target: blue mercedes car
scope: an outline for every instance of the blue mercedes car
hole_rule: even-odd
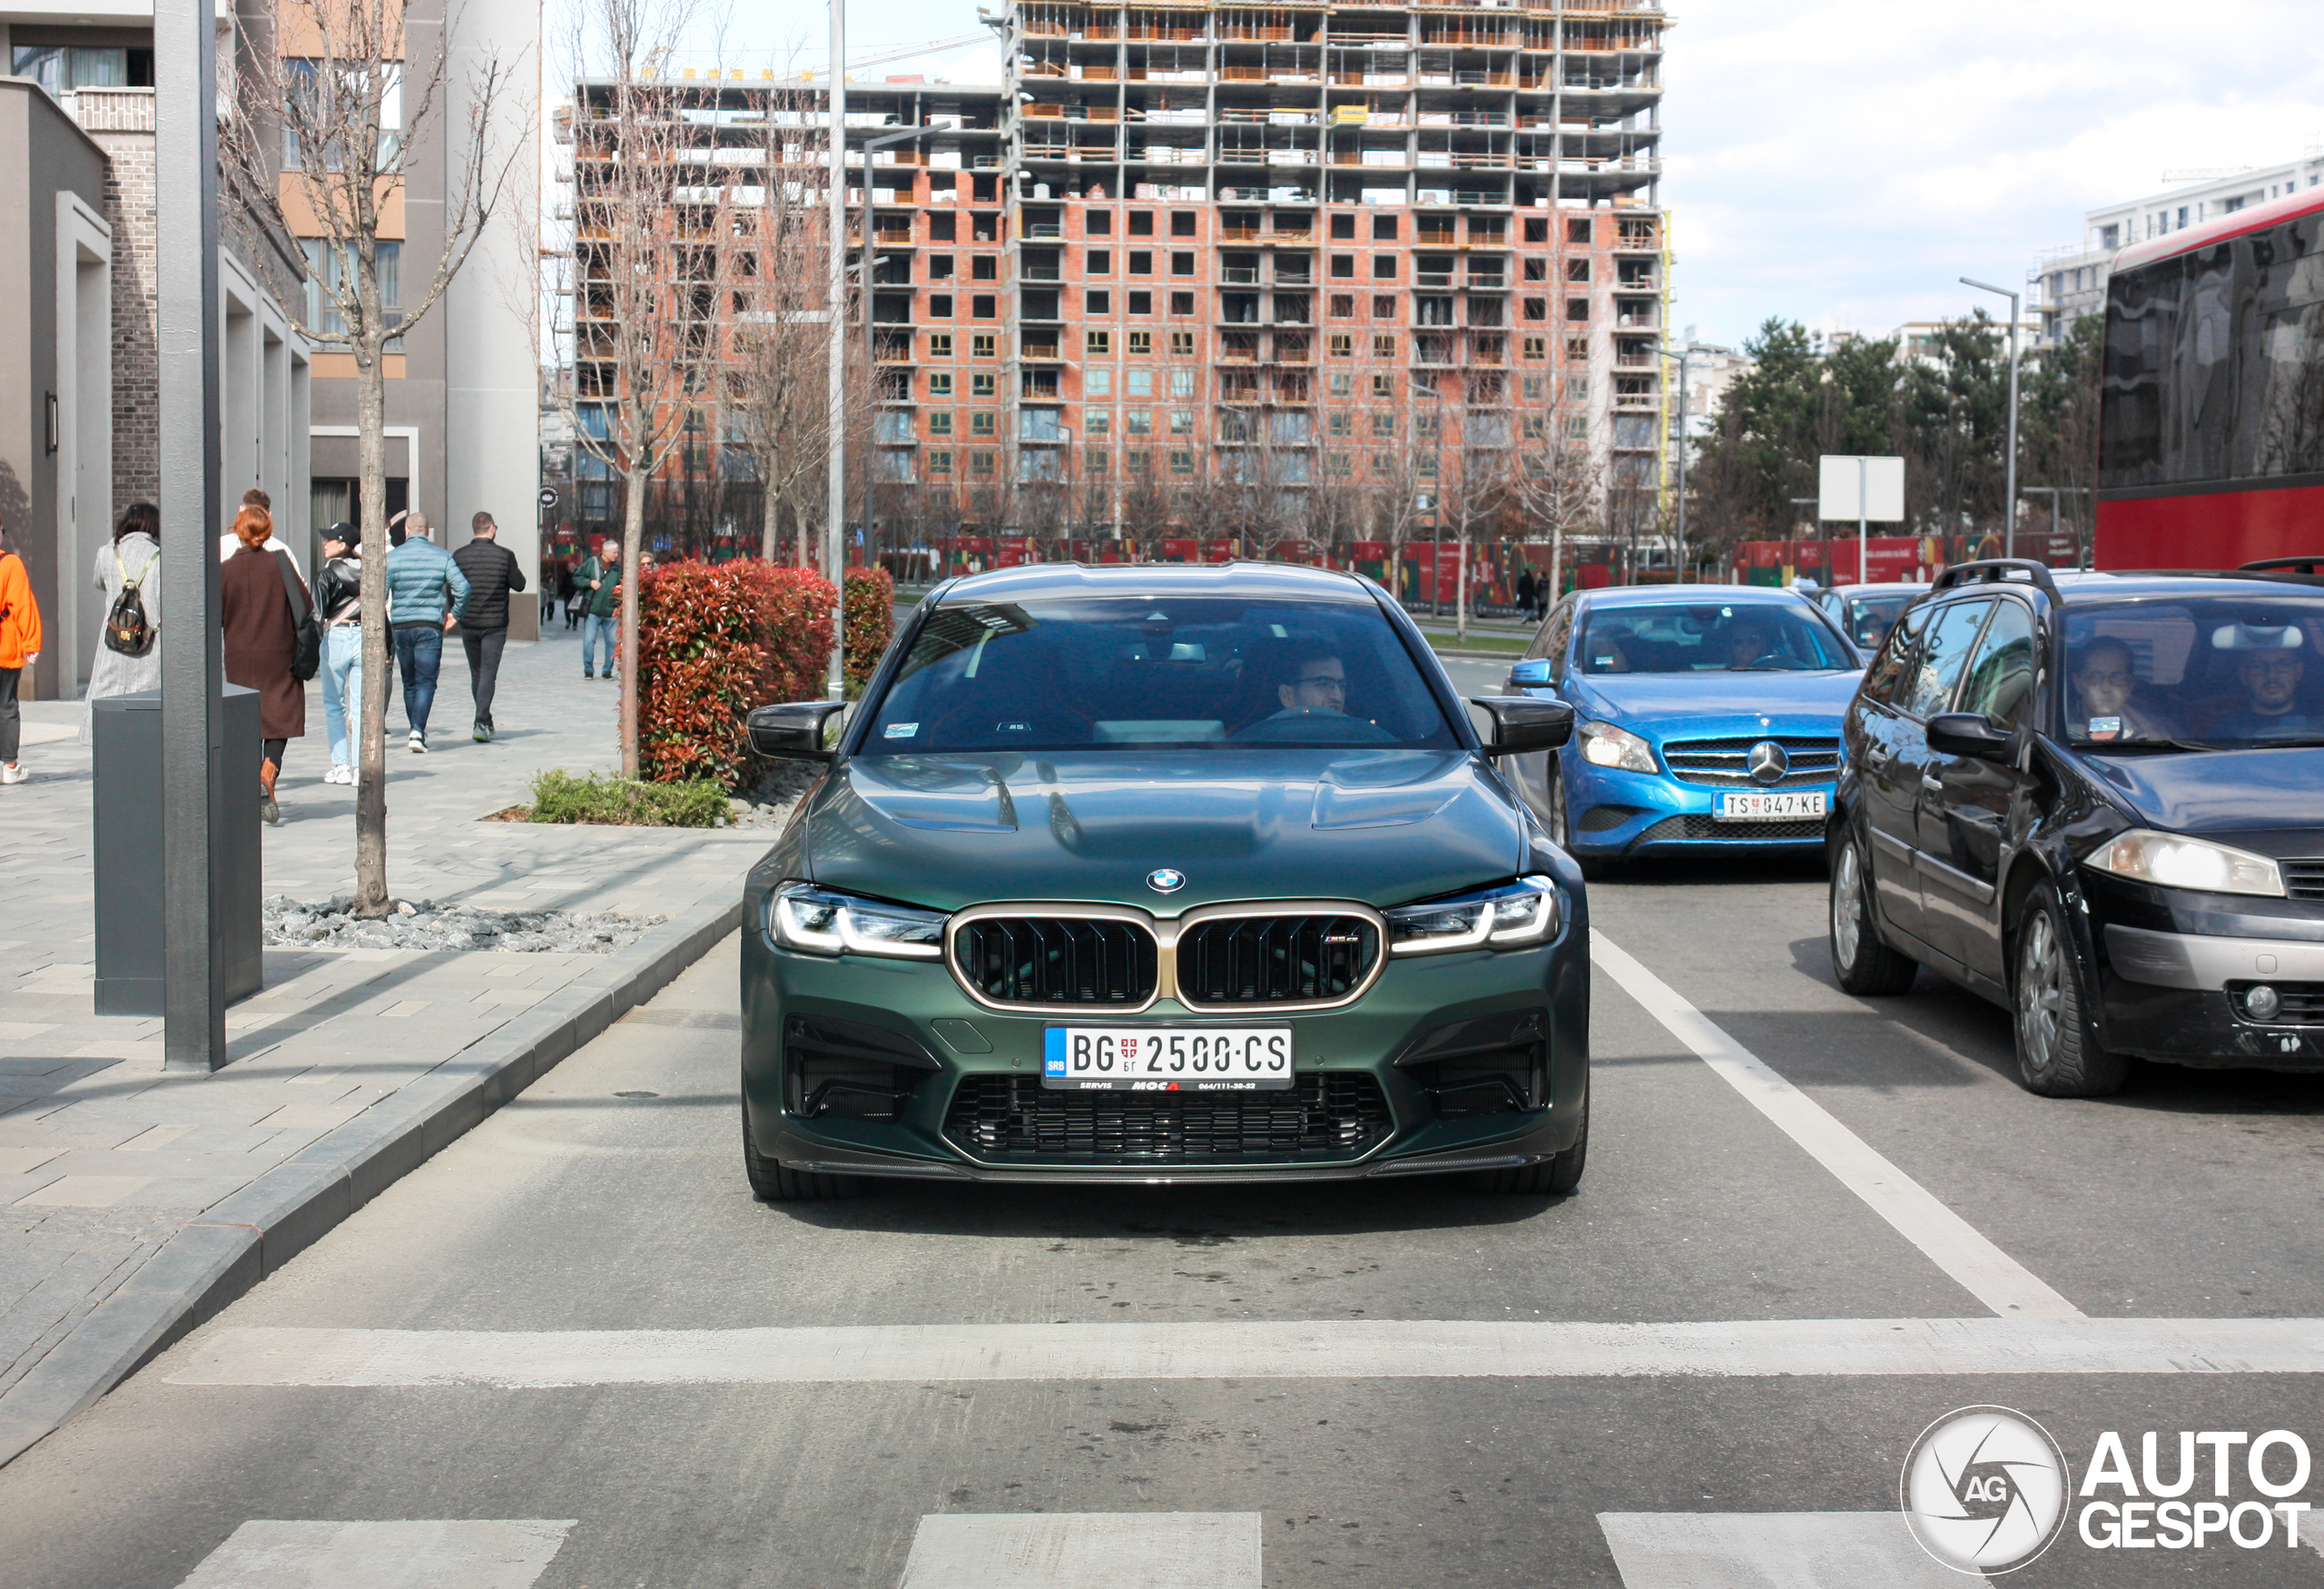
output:
[[[1861,678],[1862,656],[1830,617],[1802,594],[1748,585],[1590,589],[1568,596],[1551,612],[1508,679],[1509,691],[1558,699],[1575,708],[1573,737],[1563,749],[1511,759],[1520,785],[1560,845],[1586,864],[1655,854],[1717,851],[1820,851],[1841,762],[1840,722]]]

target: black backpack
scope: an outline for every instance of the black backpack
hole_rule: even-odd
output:
[[[290,670],[294,680],[303,683],[313,679],[320,671],[321,637],[312,601],[294,573],[289,555],[278,547],[273,549],[294,624],[294,646]]]
[[[117,653],[133,657],[144,656],[152,649],[158,631],[148,617],[142,597],[142,584],[158,559],[158,550],[132,580],[115,546],[116,562],[123,575],[123,583],[106,617],[104,634],[104,646]]]

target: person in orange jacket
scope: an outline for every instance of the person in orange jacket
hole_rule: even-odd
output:
[[[21,729],[18,693],[21,672],[36,661],[44,644],[42,619],[25,561],[7,543],[4,526],[0,526],[0,785],[24,783],[28,776],[18,762]]]

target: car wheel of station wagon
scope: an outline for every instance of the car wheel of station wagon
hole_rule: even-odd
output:
[[[746,1178],[753,1196],[762,1202],[779,1202],[841,1199],[861,1196],[869,1189],[864,1178],[794,1170],[758,1152],[752,1140],[746,1105],[743,1119],[743,1152]]]
[[[1880,940],[1871,916],[1870,878],[1861,844],[1852,836],[1842,834],[1830,860],[1829,947],[1837,978],[1843,990],[1856,995],[1896,994],[1909,990],[1918,967],[1912,959],[1896,952]]]
[[[2015,1049],[2023,1084],[2035,1094],[2051,1097],[2093,1097],[2111,1095],[2122,1087],[2129,1065],[2126,1058],[2096,1047],[2086,1033],[2081,989],[2065,933],[2063,911],[2053,885],[2043,883],[2029,895],[2016,933],[2012,1002]]]

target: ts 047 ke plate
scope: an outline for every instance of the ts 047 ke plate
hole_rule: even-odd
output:
[[[1718,795],[1714,815],[1718,821],[1775,821],[1826,817],[1828,814],[1828,792],[1824,790],[1772,792],[1754,791],[1722,791]]]
[[[1042,1085],[1050,1090],[1160,1091],[1245,1091],[1290,1089],[1295,1083],[1292,1029],[1287,1025],[1209,1026],[1051,1026],[1045,1029]]]

